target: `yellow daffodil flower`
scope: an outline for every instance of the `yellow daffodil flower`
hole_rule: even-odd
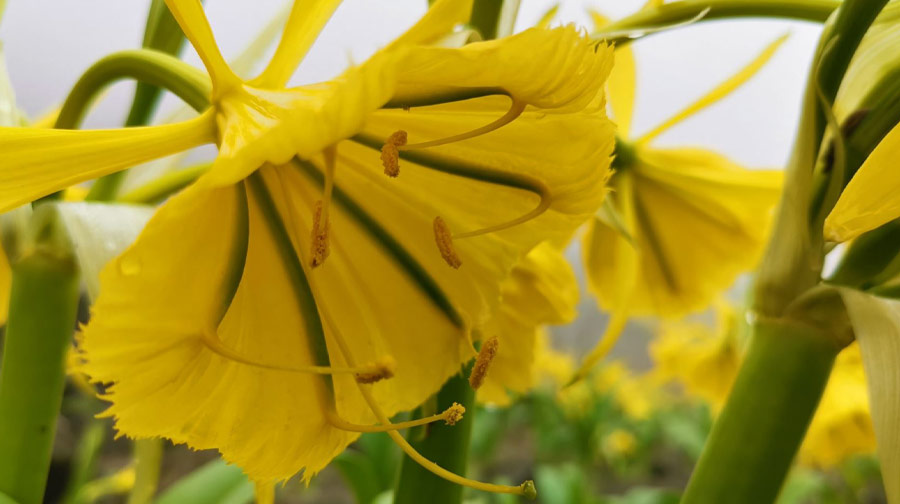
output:
[[[244,82],[226,65],[198,0],[166,0],[168,6],[200,56],[212,82],[211,108],[195,119],[163,126],[93,131],[57,131],[0,128],[0,144],[5,161],[0,169],[0,210],[10,208],[72,184],[212,141],[220,151],[210,171],[162,206],[133,245],[103,270],[99,297],[83,336],[84,371],[96,382],[108,383],[105,396],[119,431],[134,438],[161,437],[199,449],[216,449],[259,482],[286,479],[301,470],[307,481],[363,431],[385,430],[407,453],[430,470],[454,482],[500,492],[522,493],[524,488],[479,484],[442,470],[416,453],[395,430],[448,416],[391,425],[388,416],[421,404],[473,354],[471,335],[499,303],[501,282],[522,256],[540,242],[568,236],[601,206],[613,142],[613,126],[605,117],[602,85],[611,67],[611,48],[586,39],[572,27],[529,30],[508,38],[453,48],[431,46],[468,18],[472,1],[439,0],[412,29],[368,60],[328,82],[295,88],[284,86],[339,1],[296,2],[272,60],[258,77]]]
[[[752,62],[708,93],[635,140],[628,140],[634,103],[635,73],[634,59],[629,46],[616,49],[616,66],[607,84],[612,113],[618,124],[618,142],[610,195],[606,205],[590,222],[582,244],[583,259],[590,289],[597,297],[600,307],[612,313],[612,318],[600,343],[586,358],[575,379],[579,379],[612,348],[630,316],[643,315],[675,317],[706,308],[716,295],[732,285],[738,275],[753,268],[760,257],[780,193],[782,172],[774,170],[748,170],[709,150],[694,148],[654,148],[651,144],[656,137],[671,127],[725,97],[753,76],[769,59],[783,41],[783,36],[769,46]],[[605,18],[595,14],[595,22],[605,24]]]
[[[663,325],[656,338],[650,345],[650,353],[655,364],[654,372],[660,380],[679,382],[690,396],[698,397],[708,402],[716,413],[723,406],[740,367],[741,355],[741,343],[738,339],[738,321],[734,310],[724,305],[717,309],[716,328],[700,322],[689,322],[667,323]]]
[[[483,330],[489,334],[496,334],[500,349],[481,388],[478,389],[478,400],[504,406],[510,403],[509,393],[525,393],[536,385],[540,377],[542,368],[555,358],[541,326],[548,324],[564,324],[574,319],[578,295],[578,284],[570,266],[558,248],[548,241],[534,248],[512,271],[501,287],[502,304],[494,318]]]

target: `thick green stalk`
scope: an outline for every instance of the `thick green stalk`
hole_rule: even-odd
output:
[[[166,6],[164,0],[152,0],[145,29],[142,48],[155,50],[175,56],[181,51],[185,38],[178,24]],[[134,99],[125,126],[142,126],[148,124],[161,96],[162,88],[153,84],[145,82],[137,82]],[[98,179],[94,184],[86,197],[87,200],[106,201],[112,200],[117,193],[124,179],[124,172],[117,172]]]
[[[14,264],[9,313],[0,379],[0,491],[21,504],[38,504],[42,502],[65,379],[65,357],[72,340],[79,296],[79,275],[74,257],[55,219],[50,218],[39,233],[37,243]]]
[[[762,320],[755,324],[750,346],[725,406],[716,422],[682,499],[681,504],[729,503],[734,504],[765,504],[774,502],[821,397],[839,347],[829,336],[809,326],[776,320]]]
[[[460,373],[448,380],[437,395],[437,405],[438,411],[444,410],[455,402],[462,404],[466,409],[463,419],[452,426],[439,422],[427,426],[423,438],[410,439],[410,444],[424,456],[446,469],[460,475],[465,475],[468,461],[468,450],[475,410],[474,391],[471,387],[464,373]],[[404,456],[399,480],[395,493],[394,504],[459,504],[462,499],[463,487],[440,478],[427,470],[408,457]]]
[[[623,43],[639,37],[657,32],[668,27],[679,26],[689,22],[701,22],[719,19],[752,18],[779,18],[801,20],[823,23],[842,2],[836,0],[685,0],[664,4],[658,7],[643,10],[607,25],[592,35],[597,39],[603,39],[616,43]]]
[[[825,27],[813,63],[806,89],[800,123],[791,157],[786,170],[785,185],[775,222],[773,233],[757,276],[755,310],[766,317],[778,317],[799,297],[819,282],[824,258],[823,222],[825,213],[822,208],[812,212],[811,207],[815,197],[814,171],[826,125],[822,101],[832,103],[851,59],[869,26],[888,0],[846,0]]]

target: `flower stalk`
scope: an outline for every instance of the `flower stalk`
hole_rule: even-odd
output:
[[[751,343],[726,405],[716,422],[682,499],[682,504],[721,502],[754,504],[774,502],[827,383],[832,366],[840,347],[824,333],[812,327],[784,320],[760,320],[754,325]]]
[[[55,213],[49,208],[40,208],[35,217],[37,225],[35,242],[13,266],[12,291],[0,379],[0,491],[20,504],[38,504],[42,502],[65,380],[65,362],[75,325],[79,295],[79,274],[71,246]]]

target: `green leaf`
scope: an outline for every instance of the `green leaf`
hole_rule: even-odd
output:
[[[339,455],[333,462],[352,491],[358,504],[371,504],[384,489],[379,483],[379,478],[372,460],[365,454],[358,451],[347,450]]]
[[[59,214],[73,244],[78,262],[81,269],[88,293],[93,300],[99,292],[99,274],[105,264],[125,250],[136,238],[154,212],[154,207],[122,204],[75,202],[56,204]]]
[[[900,302],[880,298],[850,289],[842,289],[842,293],[861,351],[869,389],[870,405],[877,443],[877,450],[882,467],[882,471],[888,502],[892,504],[900,503],[900,407],[900,313]]]
[[[587,496],[587,485],[584,474],[575,464],[564,464],[566,465],[555,466],[545,465],[537,468],[535,482],[538,489],[541,502],[547,504],[576,504],[585,503]]]
[[[155,504],[247,504],[253,499],[253,485],[238,467],[229,465],[221,460],[216,460],[205,465],[178,481],[171,487],[157,500]]]

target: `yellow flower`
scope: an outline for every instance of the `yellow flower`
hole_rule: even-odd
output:
[[[828,467],[836,465],[852,455],[874,453],[876,446],[876,442],[870,413],[867,387],[859,345],[855,342],[839,354],[817,410],[811,422],[799,453],[799,459],[802,463],[818,467]]]
[[[825,238],[831,241],[840,242],[852,239],[867,231],[874,229],[900,216],[900,201],[897,197],[900,181],[896,171],[896,161],[900,155],[900,123],[886,135],[869,155],[847,185],[825,222]]]
[[[650,346],[650,352],[655,364],[654,372],[662,380],[675,381],[683,385],[689,395],[701,398],[709,403],[716,412],[723,406],[740,367],[741,351],[738,335],[738,322],[734,309],[723,306],[718,309],[716,328],[697,322],[666,323]]]
[[[300,470],[307,481],[364,430],[386,430],[412,457],[422,460],[395,430],[409,424],[389,424],[388,416],[421,404],[472,355],[471,331],[487,321],[500,298],[500,284],[520,258],[541,241],[566,238],[598,208],[603,198],[614,129],[605,116],[602,87],[611,66],[610,48],[584,38],[573,27],[529,30],[509,38],[454,48],[429,46],[468,18],[471,1],[439,0],[412,29],[367,61],[329,82],[287,89],[286,82],[337,5],[335,0],[296,2],[275,55],[258,78],[244,82],[234,74],[221,56],[198,0],[167,0],[167,4],[200,56],[212,81],[211,109],[194,119],[165,126],[92,131],[54,131],[0,128],[0,209],[10,208],[66,186],[204,143],[215,142],[220,152],[209,172],[160,208],[133,246],[102,271],[100,294],[83,337],[84,369],[95,382],[109,383],[105,396],[118,429],[132,438],[161,437],[199,449],[215,448],[259,482],[288,478]],[[430,465],[429,469],[463,485],[472,483]]]
[[[603,437],[602,444],[602,449],[607,458],[614,459],[618,459],[627,457],[634,453],[637,446],[637,441],[634,435],[630,432],[621,428],[617,428]]]
[[[570,266],[558,248],[552,244],[545,242],[533,249],[512,271],[501,287],[502,304],[494,318],[484,329],[489,335],[497,335],[500,350],[494,360],[483,386],[477,390],[480,401],[507,406],[510,402],[508,392],[523,393],[534,387],[537,383],[542,365],[558,366],[560,357],[553,352],[541,327],[546,324],[564,324],[574,319],[578,295],[578,285]]]
[[[615,50],[616,65],[608,82],[610,106],[619,129],[610,196],[603,209],[590,222],[582,243],[582,254],[590,290],[596,295],[600,307],[613,313],[612,319],[598,346],[586,358],[575,379],[581,377],[611,349],[630,316],[641,315],[675,317],[705,308],[718,294],[732,285],[738,275],[753,268],[760,257],[780,193],[782,172],[773,170],[748,170],[709,150],[694,148],[654,148],[650,143],[669,128],[725,97],[753,76],[768,60],[783,41],[783,36],[766,48],[754,61],[699,99],[635,140],[629,140],[635,88],[635,62],[629,46]],[[595,22],[605,25],[605,18],[595,13]]]

